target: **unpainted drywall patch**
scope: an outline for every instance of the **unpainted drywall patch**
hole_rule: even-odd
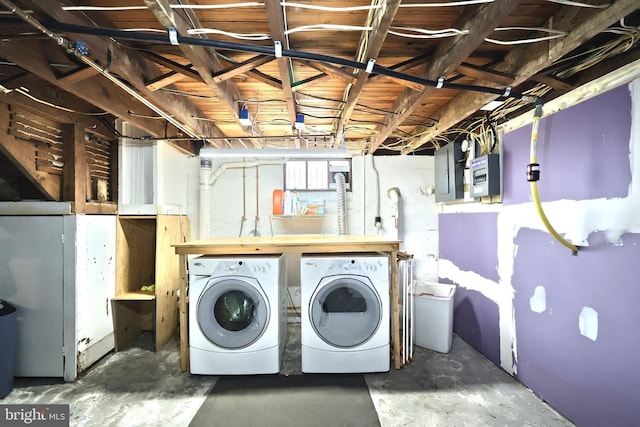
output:
[[[598,333],[598,312],[594,309],[590,307],[586,306],[582,308],[579,318],[579,328],[581,335],[585,336],[593,341],[596,341]]]
[[[543,313],[546,309],[546,289],[542,286],[537,286],[534,291],[533,295],[530,299],[530,308],[532,312],[539,313]]]

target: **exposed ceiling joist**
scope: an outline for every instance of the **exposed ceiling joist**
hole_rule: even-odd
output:
[[[211,76],[224,68],[215,54],[202,47],[190,45],[180,44],[179,47],[182,52],[189,60],[204,82],[219,99],[221,106],[227,110],[230,115],[236,119],[239,127],[243,128],[239,120],[239,110],[237,102],[243,99],[237,87],[231,81],[217,81]],[[197,17],[187,9],[180,13],[171,8],[172,1],[164,0],[145,0],[145,3],[164,27],[168,29],[173,28],[178,34],[186,36],[191,26],[200,27]],[[204,118],[205,114],[199,114],[196,118]],[[188,23],[184,16],[188,16]],[[188,4],[186,1],[181,3]]]
[[[383,0],[378,3],[380,6],[372,15],[371,24],[372,30],[370,32],[364,32],[359,43],[360,48],[356,55],[356,60],[375,61],[380,53],[390,27],[401,3],[401,0]],[[345,105],[338,121],[336,128],[337,135],[342,135],[346,124],[350,118],[367,81],[370,73],[367,71],[360,71],[357,76],[357,81],[352,87],[348,88],[348,93]]]
[[[285,26],[283,11],[279,0],[265,0],[264,5],[272,41],[280,43],[281,49],[290,49],[289,42],[284,32]],[[291,59],[283,57],[276,57],[283,95],[287,108],[289,119],[292,125],[294,124],[297,111],[297,105],[293,94],[291,68]]]
[[[423,66],[417,75],[430,80],[435,80],[448,74],[463,62],[484,40],[495,29],[495,22],[499,22],[501,17],[508,15],[519,6],[520,0],[503,0],[465,9],[462,15],[454,24],[454,28],[463,28],[468,30],[474,37],[459,36],[450,38],[439,45],[429,62]],[[401,123],[405,121],[420,104],[427,101],[428,97],[435,89],[429,86],[421,93],[416,93],[412,91],[406,92],[398,100],[392,109],[398,114],[384,126],[379,126],[377,135],[371,145],[371,150],[376,150],[392,133]]]
[[[538,44],[534,45],[526,45],[512,49],[505,57],[504,61],[494,69],[498,72],[515,75],[514,85],[522,83],[552,64],[556,58],[560,58],[577,48],[580,44],[605,30],[621,16],[625,16],[638,8],[637,0],[619,0],[605,9],[592,9],[588,8],[576,9],[571,14],[563,10],[548,20],[553,23],[555,28],[564,30],[568,34],[558,41],[552,40],[542,46]],[[489,94],[463,92],[458,95],[434,116],[438,121],[436,126],[424,132],[402,151],[406,153],[413,151],[434,137],[457,123],[460,116],[469,116],[497,96]],[[480,82],[488,85],[492,82]]]
[[[199,135],[220,135],[219,130],[209,122],[202,122],[194,118],[205,116],[201,111],[186,99],[169,93],[148,90],[144,82],[160,74],[158,70],[149,62],[144,60],[142,56],[131,52],[108,39],[88,35],[81,38],[88,47],[87,57],[92,59],[94,63],[103,64],[104,68],[109,61],[109,72],[118,75],[156,106],[165,110],[194,134]],[[73,14],[62,9],[59,4],[52,2],[37,2],[29,0],[27,2],[34,11],[42,12],[58,21],[82,25],[94,25],[88,20],[82,15]],[[127,115],[119,116],[127,120]],[[162,136],[162,132],[154,136]]]

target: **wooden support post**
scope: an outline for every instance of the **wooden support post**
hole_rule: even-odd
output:
[[[73,213],[85,213],[85,209],[87,198],[86,154],[85,150],[84,129],[80,126],[76,124],[65,124],[62,126],[63,134],[63,158],[64,164],[63,168],[62,197],[62,201],[69,201],[73,202]]]
[[[400,353],[399,313],[398,290],[398,252],[394,250],[390,252],[391,282],[390,290],[391,298],[391,314],[392,349],[394,365],[396,369],[400,369],[402,367],[402,363]]]
[[[187,259],[186,255],[180,254],[179,257],[180,270],[179,315],[180,328],[179,332],[180,340],[180,367],[182,372],[189,371],[189,352],[188,333],[187,290],[187,284],[188,280],[187,271]]]

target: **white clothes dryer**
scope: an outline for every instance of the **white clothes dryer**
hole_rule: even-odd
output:
[[[190,373],[203,375],[270,374],[279,373],[286,337],[287,308],[285,259],[283,255],[237,256],[236,257],[202,256],[191,259],[189,263],[189,319]]]
[[[390,296],[389,257],[377,254],[315,255],[302,254],[301,259],[301,365],[303,373],[334,373],[385,372],[390,369]]]

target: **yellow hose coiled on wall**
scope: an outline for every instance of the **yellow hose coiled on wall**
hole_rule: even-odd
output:
[[[530,155],[530,163],[527,169],[527,178],[530,184],[532,198],[538,214],[549,233],[559,242],[566,247],[572,250],[572,255],[577,255],[578,247],[572,244],[562,237],[552,226],[544,212],[539,197],[537,183],[540,174],[536,151],[538,138],[539,122],[542,115],[542,104],[537,104],[535,109],[534,118],[532,124],[531,144]]]

